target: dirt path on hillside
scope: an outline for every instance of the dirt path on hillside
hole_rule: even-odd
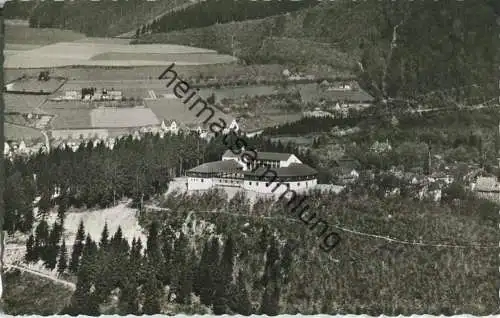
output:
[[[49,279],[57,283],[62,284],[68,287],[73,291],[76,290],[76,286],[74,283],[54,277],[51,276],[40,272],[36,271],[20,266],[10,264],[6,264],[6,268],[13,268],[36,275],[42,277]]]

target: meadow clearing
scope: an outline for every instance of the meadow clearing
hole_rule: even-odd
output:
[[[52,93],[56,91],[64,84],[65,80],[64,78],[60,78],[52,77],[46,81],[41,81],[34,77],[27,78],[20,78],[6,85],[7,88],[7,92],[30,93],[46,93],[44,94]]]
[[[242,79],[254,80],[258,79],[277,80],[282,80],[283,76],[282,71],[288,67],[276,64],[256,65],[243,65],[234,63],[232,64],[179,65],[175,65],[176,70],[181,77],[190,83],[190,85],[208,83],[221,79]],[[163,72],[164,66],[146,66],[119,66],[115,67],[107,66],[96,67],[88,66],[68,66],[53,68],[51,70],[51,75],[64,77],[70,80],[78,80],[87,81],[106,80],[116,81],[117,79],[126,80],[157,79],[159,75]],[[41,69],[35,68],[16,69],[8,68],[5,71],[6,81],[12,80],[19,77],[24,73],[33,74],[37,74]],[[298,66],[295,66],[289,70],[300,70],[307,74],[311,74],[317,77],[328,77],[329,73],[328,68],[313,67],[301,70]]]
[[[27,113],[36,112],[41,104],[46,100],[47,96],[39,95],[10,94],[6,93],[3,95],[5,106],[5,113]]]
[[[6,56],[5,63],[5,68],[30,68],[57,67],[75,65],[100,66],[124,66],[147,65],[168,65],[172,63],[193,65],[225,63],[234,63],[236,59],[228,55],[220,55],[216,52],[212,50],[202,49],[185,46],[163,44],[139,45],[104,43],[89,42],[61,42],[44,46],[30,50],[19,51],[19,53]]]
[[[90,66],[120,66],[155,65],[167,65],[173,62],[182,65],[196,65],[226,63],[234,63],[236,59],[228,55],[221,55],[213,50],[177,45],[162,44],[140,45],[130,45],[129,40],[123,39],[87,37],[83,34],[67,30],[30,28],[25,21],[13,21],[6,23],[5,35],[6,51],[4,68],[46,68],[81,65]]]
[[[4,124],[4,129],[5,139],[8,141],[14,140],[17,141],[22,140],[35,142],[45,140],[40,130],[33,128],[25,126],[18,125],[6,122]]]

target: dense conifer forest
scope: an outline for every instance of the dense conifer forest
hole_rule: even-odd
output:
[[[426,201],[416,201],[404,195],[396,200],[384,197],[384,193],[361,182],[344,194],[313,194],[307,202],[311,209],[304,212],[292,214],[283,202],[273,203],[260,198],[252,207],[244,195],[237,195],[230,200],[222,193],[215,191],[189,197],[175,193],[165,198],[161,205],[168,211],[142,212],[139,220],[148,231],[146,243],[136,238],[129,244],[120,229],[110,234],[105,223],[100,238],[89,237],[82,223],[70,250],[68,242],[52,239],[58,236],[42,221],[28,242],[26,259],[30,261],[41,259],[57,270],[77,277],[77,286],[70,305],[60,313],[97,315],[101,313],[116,314],[152,314],[169,312],[231,314],[327,313],[331,314],[342,313],[407,315],[416,311],[429,314],[490,313],[496,310],[495,292],[495,238],[497,205],[465,194],[458,196],[451,191],[442,204]],[[313,227],[315,215],[321,215],[341,236],[342,242],[329,253],[320,250],[321,228]],[[390,187],[390,183],[383,177],[373,183],[379,187]],[[459,206],[454,203],[458,197],[462,200]],[[64,225],[56,222],[55,227]]]
[[[44,215],[57,204],[63,211],[69,206],[89,208],[96,207],[104,208],[111,206],[124,197],[131,198],[137,203],[148,200],[153,196],[165,192],[169,180],[173,177],[183,175],[184,171],[204,162],[219,160],[226,149],[220,137],[208,143],[191,134],[167,135],[163,139],[158,135],[149,134],[140,140],[134,140],[131,136],[119,140],[112,150],[102,144],[82,143],[77,151],[73,152],[70,148],[62,149],[54,149],[47,155],[42,153],[30,158],[17,158],[13,161],[6,161],[6,202],[5,229],[11,233],[17,231],[30,232],[34,218],[32,208],[35,197],[40,196],[40,200],[37,204],[40,215]],[[290,145],[274,144],[262,138],[248,141],[250,145],[254,145],[259,151],[272,151],[296,153],[306,162],[314,166],[314,158]],[[52,198],[55,193],[60,195],[56,198]]]
[[[498,64],[498,53],[499,41],[496,35],[496,18],[500,12],[498,1],[484,0],[469,2],[443,1],[370,1],[356,2],[347,0],[322,3],[314,7],[264,19],[224,25],[214,25],[204,28],[162,33],[138,32],[137,43],[171,43],[191,45],[209,48],[228,54],[235,54],[248,63],[317,64],[329,64],[336,68],[342,65],[338,52],[349,54],[356,62],[350,67],[356,71],[363,88],[380,99],[402,99],[406,101],[413,101],[432,92],[440,92],[445,100],[462,101],[466,99],[496,95],[494,64]],[[327,59],[328,55],[336,58]]]
[[[293,0],[277,1],[263,1],[241,0],[237,1],[227,0],[208,0],[196,4],[185,9],[170,13],[156,20],[140,29],[141,34],[150,31],[154,33],[166,32],[191,28],[196,28],[225,23],[255,19],[291,12],[313,6],[318,4],[318,0],[291,1]]]
[[[30,11],[29,16],[29,23],[31,27],[42,28],[55,28],[68,29],[83,33],[89,36],[115,36],[129,31],[136,26],[140,26],[161,13],[172,8],[176,5],[180,5],[186,2],[182,0],[173,1],[171,0],[153,1],[133,0],[121,0],[117,1],[109,0],[94,1],[79,0],[75,1],[37,1],[35,6]],[[13,9],[21,6],[12,4]]]
[[[494,274],[497,205],[474,197],[458,185],[445,191],[445,199],[440,203],[414,200],[411,186],[383,174],[373,180],[366,175],[342,194],[312,194],[307,200],[308,209],[292,215],[284,201],[272,202],[260,198],[253,206],[241,193],[228,201],[226,195],[216,191],[190,197],[174,193],[162,200],[163,211],[141,211],[140,200],[163,192],[169,179],[201,161],[218,160],[225,149],[220,139],[206,143],[191,135],[167,136],[163,138],[147,134],[141,140],[121,139],[112,151],[103,146],[83,145],[76,152],[54,149],[51,153],[8,163],[7,178],[7,203],[6,229],[10,232],[21,231],[30,234],[26,244],[26,262],[43,261],[46,267],[77,278],[77,287],[70,304],[61,312],[70,314],[129,313],[153,314],[162,312],[266,314],[291,313],[332,313],[409,314],[418,309],[433,314],[470,312],[486,314],[496,310]],[[104,223],[101,237],[91,237],[81,223],[74,242],[67,242],[62,237],[65,213],[72,207],[113,206],[113,196],[134,198],[141,225],[149,232],[145,242],[137,238],[130,242],[125,239],[120,228],[112,234]],[[321,228],[313,226],[315,216],[328,221],[328,229],[340,233],[342,242],[328,254],[319,248],[325,234]],[[261,138],[248,143],[264,151],[281,151],[300,152],[291,146],[274,145]],[[41,195],[38,215],[33,215],[32,202],[36,195]],[[386,197],[386,192],[401,186],[401,198]],[[55,208],[59,216],[53,224],[48,224],[46,216]],[[299,157],[315,167],[314,158],[305,154]],[[56,199],[49,196],[58,187],[65,190]],[[462,247],[442,247],[438,244],[458,245]],[[389,241],[383,237],[404,241],[408,243]]]

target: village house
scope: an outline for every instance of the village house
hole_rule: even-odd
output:
[[[334,117],[333,114],[330,113],[322,110],[318,107],[313,110],[314,111],[309,111],[303,112],[303,117],[323,118],[327,118],[328,117],[332,118]]]
[[[474,191],[479,197],[491,200],[496,202],[500,201],[500,184],[497,177],[493,176],[483,177],[479,176],[476,180],[471,186],[472,191]]]
[[[179,128],[176,121],[175,120],[171,120],[166,119],[162,120],[161,127],[164,132],[168,132],[172,134],[178,134],[179,130]]]
[[[344,105],[349,108],[351,107],[360,108],[371,106],[374,100],[372,96],[362,89],[361,89],[356,82],[331,84],[325,81],[319,84],[310,84],[302,85],[299,89],[301,98],[304,103],[311,103],[323,101],[327,101],[337,103],[339,103],[339,106]],[[345,109],[345,107],[340,107],[341,109]]]
[[[373,145],[370,148],[371,151],[376,153],[380,153],[390,151],[393,149],[387,139],[385,142],[383,142],[375,141]]]
[[[360,165],[358,161],[354,159],[345,156],[333,161],[333,169],[335,177],[335,181],[337,184],[344,185],[351,183],[355,181],[359,178],[359,171]]]

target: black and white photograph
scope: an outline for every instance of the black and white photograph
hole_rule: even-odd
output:
[[[8,0],[0,10],[1,59],[0,140],[4,150],[0,160],[0,311],[1,315],[79,316],[126,315],[339,315],[397,316],[424,315],[500,315],[500,0]]]

